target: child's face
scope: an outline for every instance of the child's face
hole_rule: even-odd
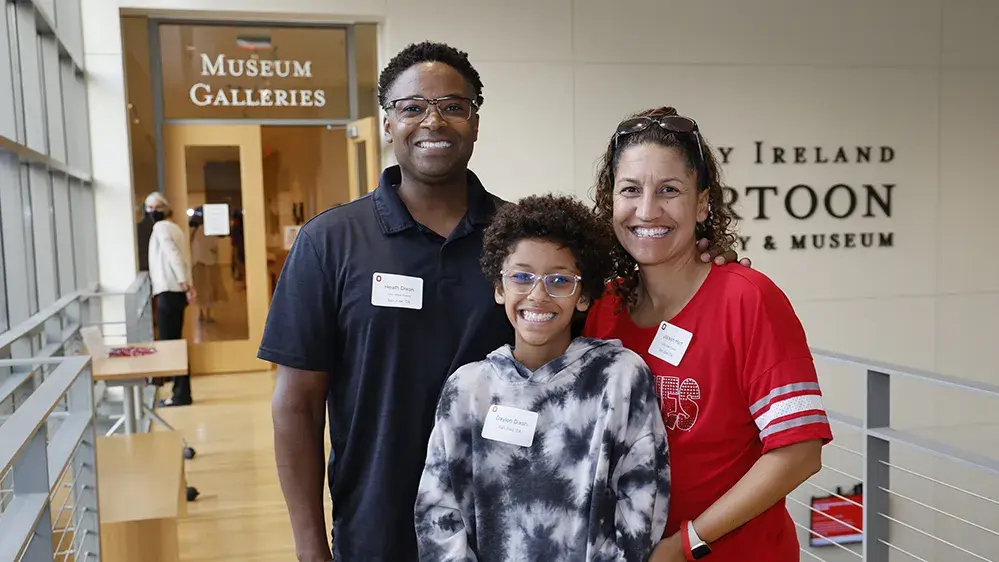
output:
[[[577,278],[580,274],[573,256],[568,249],[546,241],[534,240],[521,240],[504,262],[504,274],[502,286],[496,288],[495,297],[497,303],[504,305],[507,316],[517,333],[517,345],[543,346],[550,343],[566,343],[570,332],[570,324],[574,310],[585,311],[589,304],[586,299],[581,297],[582,287]],[[544,276],[549,276],[547,288]],[[568,295],[553,297],[548,291],[557,295]]]

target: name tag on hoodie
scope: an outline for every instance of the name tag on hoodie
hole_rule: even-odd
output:
[[[499,405],[491,405],[487,413],[481,434],[483,438],[506,443],[523,447],[529,447],[533,444],[538,418],[538,413],[511,407]]]

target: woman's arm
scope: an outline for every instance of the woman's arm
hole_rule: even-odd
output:
[[[773,450],[763,455],[737,483],[692,523],[699,537],[710,544],[746,523],[771,507],[821,469],[822,440],[817,439],[794,444]]]
[[[767,510],[821,469],[821,451],[823,443],[821,439],[814,439],[771,450],[763,455],[745,475],[727,492],[692,522],[698,536],[710,545]],[[680,562],[685,560],[678,533],[661,542],[650,560],[654,562]]]

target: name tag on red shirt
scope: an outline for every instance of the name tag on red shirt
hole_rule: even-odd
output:
[[[667,322],[663,321],[649,348],[649,353],[658,358],[674,366],[679,366],[692,338],[692,333]]]

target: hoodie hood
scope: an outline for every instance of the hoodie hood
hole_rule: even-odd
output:
[[[513,346],[508,344],[492,352],[486,357],[486,361],[497,373],[501,380],[514,383],[548,383],[563,375],[571,375],[579,372],[578,364],[595,351],[608,346],[621,347],[620,340],[605,340],[583,337],[576,337],[563,354],[542,366],[533,373],[513,357]]]

